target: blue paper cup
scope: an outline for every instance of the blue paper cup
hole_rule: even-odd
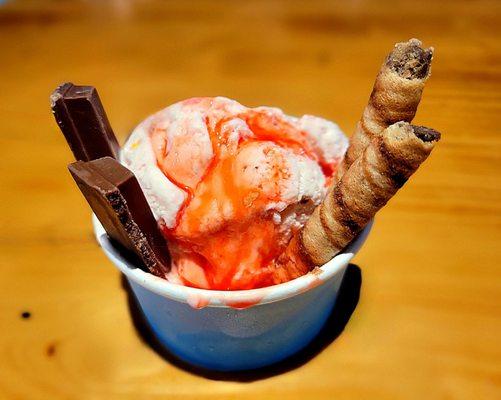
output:
[[[298,352],[313,340],[325,323],[335,303],[346,267],[367,238],[372,225],[371,222],[346,249],[316,271],[282,284],[258,289],[234,291],[218,291],[193,288],[174,284],[143,271],[128,260],[111,244],[102,226],[94,215],[93,220],[96,237],[105,254],[126,277],[153,332],[164,347],[179,358],[193,365],[216,371],[233,371],[255,369],[276,363]]]

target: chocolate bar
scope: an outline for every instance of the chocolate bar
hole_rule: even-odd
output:
[[[87,162],[78,161],[69,165],[69,170],[84,196],[111,239],[122,247],[136,255],[143,265],[143,269],[163,278],[170,268],[170,259],[167,244],[160,230],[137,180],[133,173],[110,156]]]
[[[91,86],[77,86],[70,83],[65,83],[57,88],[51,95],[51,107],[57,123],[64,135],[74,155],[77,160],[88,161],[107,156],[118,159],[119,145],[111,127],[99,97],[96,89]]]

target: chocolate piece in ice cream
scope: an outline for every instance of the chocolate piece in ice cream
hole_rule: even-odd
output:
[[[157,276],[164,277],[170,268],[170,259],[166,242],[159,229],[156,221],[147,202],[136,178],[132,172],[111,157],[106,157],[87,162],[78,161],[69,165],[69,170],[84,196],[112,240],[119,243],[122,247],[136,255],[139,260],[144,264],[146,270]]]
[[[99,97],[96,89],[91,86],[77,86],[70,83],[65,83],[57,88],[50,97],[52,110],[56,120],[70,147],[77,160],[88,161],[107,156],[117,158],[119,151],[119,145],[111,127]]]

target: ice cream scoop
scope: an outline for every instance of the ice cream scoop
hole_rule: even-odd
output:
[[[121,160],[136,176],[167,241],[172,258],[172,268],[165,278],[174,282],[194,287],[224,290],[249,289],[281,283],[271,263],[285,248],[295,232],[302,227],[316,206],[322,201],[329,183],[347,148],[348,141],[336,124],[321,118],[306,115],[300,118],[288,116],[278,109],[266,107],[248,108],[226,97],[193,98],[172,105],[151,116],[137,126],[122,149]]]

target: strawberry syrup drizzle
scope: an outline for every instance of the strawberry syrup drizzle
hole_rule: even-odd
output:
[[[272,141],[284,147],[295,151],[299,154],[303,154],[316,161],[319,159],[305,138],[305,133],[297,129],[288,122],[282,120],[278,120],[275,116],[271,116],[265,113],[261,113],[254,111],[248,114],[238,116],[245,121],[255,136],[258,141]],[[297,140],[298,136],[305,140]]]
[[[214,281],[215,274],[215,268],[200,252],[200,246],[188,240],[183,240],[176,236],[176,231],[180,224],[185,214],[187,209],[194,197],[194,194],[198,188],[214,170],[220,161],[221,139],[221,125],[232,118],[223,119],[219,120],[213,129],[208,116],[204,119],[208,132],[213,152],[213,156],[209,164],[194,189],[187,186],[178,181],[167,172],[162,170],[170,181],[188,194],[176,216],[175,225],[171,228],[164,227],[164,232],[170,241],[175,243],[181,248],[187,249],[192,257],[197,259],[197,264],[201,266],[206,272],[206,278],[211,288],[215,288],[221,285],[223,289],[230,286],[231,279],[217,285]],[[194,286],[193,282],[187,280],[181,275],[182,282],[188,286]],[[235,270],[238,267],[234,266]]]
[[[335,171],[335,165],[332,165],[320,159],[308,141],[306,132],[298,129],[288,122],[282,120],[278,120],[272,115],[270,123],[265,127],[269,129],[264,129],[261,124],[263,116],[270,116],[266,114],[254,112],[250,116],[241,114],[240,118],[244,119],[258,140],[263,141],[271,141],[292,150],[296,150],[298,154],[305,155],[319,164],[325,177],[328,179],[332,177]],[[299,137],[304,140],[298,140],[293,137]],[[270,130],[270,125],[273,129]]]
[[[164,227],[164,232],[169,238],[169,240],[173,240],[180,241],[174,237],[174,233],[176,229],[180,224],[181,220],[194,197],[194,194],[199,186],[212,171],[215,167],[219,160],[219,144],[214,136],[214,132],[210,129],[209,118],[206,116],[205,121],[211,142],[213,153],[214,154],[209,164],[194,189],[180,182],[168,171],[164,170],[157,159],[157,165],[169,180],[186,193],[186,197],[176,216],[175,223],[172,228]],[[198,103],[202,98],[194,98],[193,103]]]
[[[225,304],[230,307],[238,310],[242,310],[248,308],[249,308],[259,303],[262,299],[262,297],[247,301],[239,301],[241,302],[235,301],[227,301]]]
[[[190,306],[195,309],[199,310],[206,307],[210,302],[209,298],[204,298],[196,296],[188,296],[187,301]]]
[[[179,225],[187,207],[188,207],[192,200],[194,196],[194,191],[188,186],[183,184],[177,180],[171,175],[165,172],[164,172],[167,178],[178,187],[186,193],[186,197],[183,202],[176,216],[175,223],[174,227],[172,228],[165,227],[164,231],[168,234],[173,233],[177,226]]]

